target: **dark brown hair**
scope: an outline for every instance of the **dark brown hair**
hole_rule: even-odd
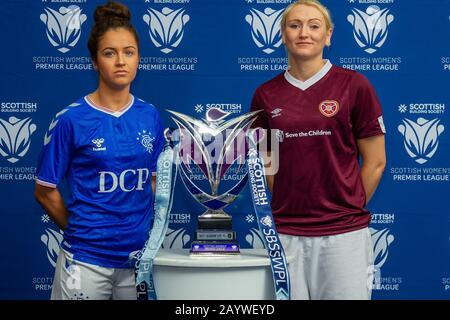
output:
[[[130,21],[131,19],[131,14],[127,6],[115,1],[109,1],[105,4],[97,7],[94,13],[94,19],[95,23],[92,28],[88,42],[88,48],[92,59],[95,63],[97,59],[98,44],[102,36],[111,29],[123,28],[131,32],[134,36],[139,48],[139,38],[136,30]]]

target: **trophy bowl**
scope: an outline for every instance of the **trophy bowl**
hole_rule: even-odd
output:
[[[178,128],[178,132],[171,132],[172,139],[178,140],[177,151],[179,160],[177,164],[179,169],[181,179],[186,188],[193,198],[207,210],[198,216],[197,227],[190,251],[194,255],[210,255],[239,254],[240,250],[235,231],[232,227],[232,217],[223,210],[227,206],[233,202],[247,183],[248,177],[245,164],[247,146],[246,135],[258,112],[251,112],[228,120],[224,120],[230,114],[217,108],[210,108],[206,113],[206,119],[197,119],[190,116],[169,110]],[[218,187],[224,184],[223,178],[231,171],[240,176],[237,182],[227,183],[225,189]],[[201,184],[191,177],[193,172],[200,173],[205,181]]]

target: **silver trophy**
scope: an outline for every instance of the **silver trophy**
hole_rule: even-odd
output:
[[[171,132],[171,138],[178,140],[177,149],[179,160],[178,164],[181,178],[189,193],[193,196],[195,200],[207,209],[204,213],[198,217],[198,224],[191,250],[191,254],[239,254],[239,245],[236,238],[236,234],[232,227],[232,217],[222,209],[234,201],[245,185],[248,179],[245,159],[247,144],[246,135],[258,112],[252,112],[226,121],[225,118],[230,114],[217,108],[210,108],[206,113],[206,119],[196,119],[187,115],[168,110],[172,114],[172,118],[178,126],[177,132]],[[225,176],[232,170],[234,177],[239,176],[238,181],[223,181]]]

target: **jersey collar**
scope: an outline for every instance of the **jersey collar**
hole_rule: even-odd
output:
[[[117,118],[118,118],[128,111],[134,103],[134,96],[130,93],[131,98],[129,102],[120,110],[114,112],[108,109],[101,106],[97,105],[90,99],[88,95],[85,96],[84,99],[88,105],[97,110],[113,116]]]
[[[327,59],[324,61],[326,61],[323,67],[314,75],[305,81],[301,81],[295,78],[286,70],[284,74],[285,79],[291,84],[296,87],[302,90],[303,91],[307,89],[322,79],[328,72],[331,68],[332,66],[331,62]]]

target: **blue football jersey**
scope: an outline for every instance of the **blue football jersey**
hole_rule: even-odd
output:
[[[130,252],[142,249],[147,238],[153,213],[152,174],[156,174],[156,161],[164,145],[163,129],[158,111],[151,105],[132,96],[131,102],[119,112],[112,112],[95,105],[86,96],[59,112],[52,121],[44,139],[44,145],[39,158],[37,172],[37,183],[55,188],[66,178],[71,191],[66,203],[69,214],[68,226],[64,232],[63,249],[73,254],[74,259],[105,267],[116,268],[128,268]]]

